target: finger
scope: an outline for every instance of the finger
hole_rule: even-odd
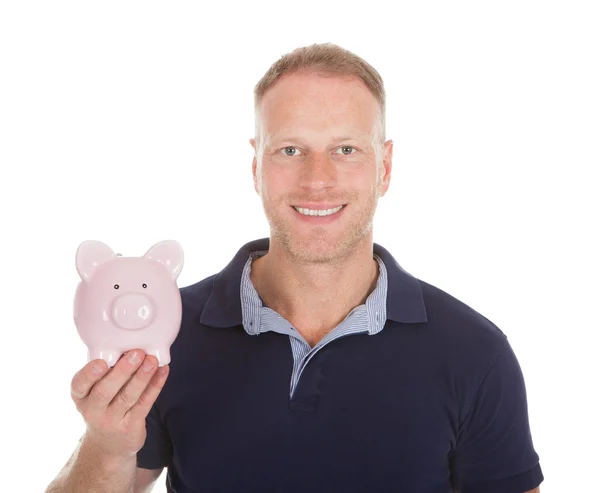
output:
[[[164,374],[160,374],[157,370],[135,404],[128,412],[132,414],[132,419],[141,420],[145,420],[158,396],[163,388],[170,372],[170,368],[168,364],[161,367],[161,371],[164,367]]]
[[[104,413],[110,403],[121,389],[130,379],[140,365],[145,355],[144,351],[138,349],[130,351],[121,357],[110,371],[100,380],[93,386],[86,400],[86,406],[99,413]]]
[[[156,357],[151,355],[147,355],[144,361],[132,376],[130,380],[123,386],[114,398],[109,404],[107,408],[107,414],[122,418],[129,409],[136,403],[157,370],[158,366],[158,361]]]
[[[87,397],[93,385],[101,379],[105,374],[108,368],[107,363],[101,359],[97,359],[91,361],[75,374],[71,383],[71,395],[76,404]]]

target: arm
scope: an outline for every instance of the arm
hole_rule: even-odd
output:
[[[534,448],[530,431],[525,383],[519,363],[507,339],[494,359],[490,360],[490,365],[472,398],[465,400],[466,404],[462,407],[456,447],[450,456],[453,488],[462,493],[477,493],[491,491],[537,492],[533,485],[539,486],[544,479],[539,462],[539,457]]]
[[[540,493],[540,491],[539,487],[536,487],[536,488],[525,493]]]
[[[106,455],[95,447],[84,435],[78,445],[70,459],[54,480],[47,488],[45,493],[78,493],[83,491],[87,492],[118,493],[132,493],[136,472],[136,457],[126,458],[117,458]]]

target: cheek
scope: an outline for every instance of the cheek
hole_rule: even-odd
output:
[[[265,169],[262,175],[262,191],[265,198],[269,201],[276,201],[285,200],[290,191],[294,189],[296,181],[290,173],[286,173],[282,170],[278,170],[277,172],[270,171]]]

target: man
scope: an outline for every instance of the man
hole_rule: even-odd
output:
[[[384,196],[390,184],[393,142],[385,139],[385,95],[380,75],[367,62],[332,44],[300,48],[276,61],[255,88],[256,134],[250,142],[256,152],[252,166],[255,190],[260,195],[270,227],[270,237],[246,243],[220,273],[181,289],[184,315],[180,332],[172,347],[169,378],[146,418],[147,438],[137,454],[136,491],[145,491],[168,466],[167,488],[171,492],[295,492],[514,493],[537,492],[543,477],[529,428],[525,385],[519,364],[503,332],[493,323],[452,296],[404,271],[386,249],[373,242],[372,222],[379,198]]]

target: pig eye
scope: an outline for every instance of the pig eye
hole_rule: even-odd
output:
[[[147,288],[147,286],[144,282],[142,285],[143,288]]]
[[[114,289],[119,289],[119,285],[117,284],[115,284],[114,287]]]

